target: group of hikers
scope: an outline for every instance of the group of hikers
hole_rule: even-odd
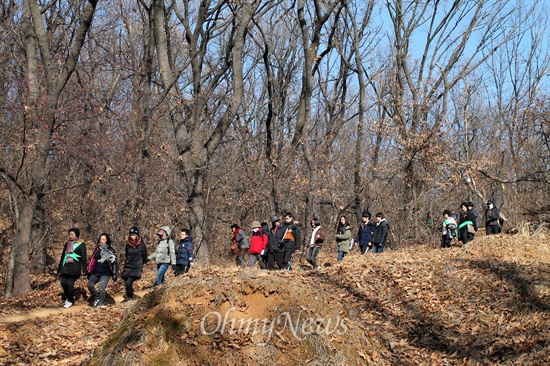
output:
[[[75,283],[82,275],[88,278],[87,287],[90,293],[90,304],[95,307],[105,306],[107,284],[110,280],[117,281],[118,271],[117,255],[111,244],[111,239],[108,233],[100,233],[90,261],[87,260],[86,247],[84,241],[80,239],[80,229],[71,227],[61,255],[57,272],[64,294],[64,307],[69,308],[75,304]],[[276,270],[291,270],[291,256],[301,248],[300,230],[294,221],[292,213],[286,212],[283,221],[276,214],[270,218],[271,227],[266,223],[252,222],[250,239],[245,231],[237,224],[231,224],[233,249],[237,265],[242,267],[259,265],[261,269]],[[146,244],[141,237],[137,227],[130,228],[125,245],[124,265],[120,274],[125,286],[124,302],[134,299],[133,283],[141,278],[144,264],[152,260],[156,261],[157,271],[154,286],[162,285],[165,281],[165,274],[169,268],[173,267],[175,276],[186,273],[194,265],[193,246],[189,229],[181,229],[179,233],[179,242],[177,247],[171,237],[171,230],[169,226],[163,226],[157,231],[158,240],[155,252],[148,256]],[[353,238],[351,228],[345,216],[341,216],[335,236],[338,250],[338,261],[341,261],[354,245],[359,246],[363,254],[370,250],[374,253],[382,253],[386,244],[389,231],[389,226],[383,214],[378,212],[372,222],[370,213],[364,213],[357,235]],[[310,223],[312,227],[304,248],[307,252],[306,259],[313,269],[318,269],[317,256],[324,244],[326,233],[318,218],[313,218]],[[248,264],[244,259],[249,253]]]
[[[452,239],[456,237],[460,241],[465,245],[473,240],[478,229],[478,225],[479,213],[475,210],[472,202],[461,202],[458,216],[449,210],[444,210],[443,213],[441,248],[450,248]],[[485,216],[485,223],[486,235],[492,235],[500,233],[503,221],[498,207],[495,206],[494,201],[488,200],[486,205]]]
[[[105,307],[107,285],[110,279],[117,281],[118,266],[116,252],[112,246],[109,234],[105,233],[100,234],[97,240],[97,245],[88,263],[86,248],[84,241],[80,239],[80,229],[71,227],[68,232],[68,240],[64,245],[57,271],[64,294],[65,301],[64,308],[70,308],[75,303],[75,282],[82,274],[88,278],[87,286],[91,296],[91,303],[95,307]],[[140,236],[139,229],[135,227],[130,228],[127,240],[125,244],[125,260],[121,275],[125,285],[124,301],[134,299],[133,283],[141,278],[144,264],[151,260],[155,260],[158,268],[154,286],[161,285],[164,281],[165,274],[170,266],[173,266],[175,276],[188,272],[193,265],[193,246],[189,229],[181,229],[179,235],[179,243],[176,249],[173,241],[170,237],[171,233],[170,227],[164,225],[157,233],[159,239],[154,253],[148,256],[146,244]],[[99,282],[98,291],[94,288]]]
[[[251,234],[249,239],[244,229],[237,224],[230,225],[233,235],[231,242],[231,251],[235,256],[236,265],[240,267],[253,267],[258,263],[261,269],[276,270],[292,270],[292,254],[299,251],[301,247],[300,231],[294,221],[292,213],[286,212],[282,223],[278,215],[270,217],[271,227],[265,222],[253,221],[251,225]],[[359,246],[363,255],[369,250],[373,253],[382,253],[387,242],[389,226],[383,213],[378,212],[372,222],[370,213],[364,211],[357,235],[353,236],[351,227],[345,216],[341,216],[335,235],[338,253],[337,260],[341,261],[354,246]],[[305,242],[303,252],[307,250],[306,261],[311,265],[311,269],[319,269],[317,262],[317,256],[323,245],[327,235],[318,218],[313,218],[310,222],[311,229]],[[248,265],[245,259],[247,252],[249,254]]]
[[[293,213],[285,212],[283,221],[275,214],[270,219],[271,227],[265,222],[252,221],[250,240],[244,229],[237,224],[232,224],[231,252],[235,255],[235,264],[240,267],[254,267],[257,262],[261,269],[276,270],[291,270],[292,255],[301,249],[300,230],[294,221]],[[109,234],[103,233],[99,235],[93,254],[88,263],[85,242],[79,239],[80,233],[79,228],[71,228],[68,232],[68,239],[63,248],[57,271],[64,294],[66,308],[73,306],[75,299],[75,282],[82,274],[88,278],[87,286],[91,296],[91,303],[95,307],[105,306],[106,290],[109,280],[117,281],[117,255],[112,246]],[[175,276],[187,273],[194,264],[193,253],[194,249],[189,229],[181,229],[179,233],[179,242],[177,247],[171,237],[171,230],[169,226],[163,226],[157,231],[158,239],[155,252],[148,256],[146,244],[140,236],[138,227],[130,228],[125,245],[125,260],[121,275],[125,288],[124,301],[134,299],[133,283],[141,278],[144,264],[152,260],[156,261],[157,271],[154,286],[164,284],[166,271],[172,266]],[[341,216],[334,236],[337,244],[337,260],[341,262],[354,246],[359,247],[361,253],[382,253],[387,242],[389,231],[389,225],[383,213],[378,212],[372,220],[370,212],[364,212],[357,233],[353,236],[351,226],[345,216]],[[474,210],[472,202],[462,202],[458,216],[449,210],[444,210],[443,215],[441,248],[449,248],[454,237],[465,244],[473,240],[478,227],[479,214]],[[326,232],[317,217],[310,220],[311,229],[305,241],[302,256],[307,250],[306,261],[311,265],[310,269],[321,269],[317,262],[317,257],[325,242]],[[502,222],[499,210],[490,199],[487,203],[485,214],[485,226],[487,235],[500,233]],[[248,253],[248,263],[244,258]]]

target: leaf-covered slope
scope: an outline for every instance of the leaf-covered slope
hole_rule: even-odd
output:
[[[320,261],[326,267],[317,271],[266,272],[258,270],[214,267],[197,270],[179,278],[169,277],[169,285],[155,289],[138,301],[97,309],[83,307],[78,313],[64,314],[62,310],[56,315],[0,326],[0,364],[71,365],[84,361],[89,365],[244,365],[253,364],[286,365],[483,365],[550,364],[550,244],[546,235],[540,232],[538,237],[512,236],[480,237],[466,247],[444,250],[422,246],[400,251],[389,251],[380,255],[350,253],[341,263],[335,263],[335,253],[328,247],[321,252]],[[54,292],[36,289],[33,296]],[[140,280],[144,286],[150,278]]]

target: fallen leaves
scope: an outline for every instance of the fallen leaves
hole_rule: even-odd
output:
[[[232,362],[243,364],[283,358],[291,363],[340,364],[374,365],[395,364],[411,365],[550,364],[550,254],[540,249],[540,242],[519,237],[480,237],[465,247],[446,250],[424,247],[378,255],[353,253],[337,264],[327,251],[319,259],[330,263],[321,271],[268,272],[210,267],[177,279],[172,287],[157,291],[155,297],[139,302],[96,309],[85,307],[71,313],[60,310],[44,317],[0,326],[0,364],[67,365],[80,364],[109,339],[114,357],[136,357],[136,363],[147,364],[158,350],[168,353],[187,347],[184,364],[196,364]],[[304,335],[303,330],[316,329],[317,323],[310,323],[306,328],[296,327],[296,336],[288,327],[270,337],[252,332],[214,333],[208,337],[200,333],[201,316],[210,311],[222,311],[235,307],[235,324],[250,318],[270,320],[287,311],[294,327],[298,316],[316,318],[338,317],[348,319],[343,334],[316,332]],[[58,283],[52,283],[22,299],[2,300],[0,312],[4,315],[28,311],[36,307],[60,306]],[[160,310],[166,311],[166,319],[160,323],[151,321]],[[155,271],[151,271],[150,278],[140,280],[142,286],[150,282]],[[120,287],[110,287],[110,291],[121,291]],[[131,319],[121,320],[131,312]]]

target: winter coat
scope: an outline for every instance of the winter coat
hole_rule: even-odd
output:
[[[285,233],[285,227],[281,225],[277,225],[271,229],[268,236],[268,250],[271,252],[283,252],[284,248],[283,237]]]
[[[449,218],[444,219],[442,223],[442,236],[447,236],[448,234],[449,228],[448,230],[448,225],[454,225],[456,231],[457,225],[456,221],[451,217],[447,217]],[[452,238],[452,232],[450,237]]]
[[[91,257],[87,270],[89,275],[93,274],[100,277],[103,276],[107,276],[111,277],[115,282],[117,278],[117,258],[115,250],[111,247],[106,245],[103,247],[98,245],[94,251],[93,255]],[[107,257],[105,256],[111,257],[107,260],[102,261],[102,257]]]
[[[145,242],[140,237],[140,244],[135,248],[126,244],[125,249],[125,262],[121,277],[124,281],[125,280],[131,277],[137,279],[141,278],[143,266],[147,258],[147,250]]]
[[[335,236],[338,248],[338,252],[339,251],[346,253],[349,252],[352,235],[350,226],[348,225],[347,225],[339,231]]]
[[[486,222],[486,226],[498,226],[499,224],[498,220],[500,216],[499,210],[496,206],[491,209],[487,209],[485,214]]]
[[[81,274],[85,276],[87,275],[87,265],[86,248],[83,240],[77,239],[74,244],[72,253],[67,253],[66,251],[68,242],[66,243],[62,252],[60,260],[58,267],[58,275],[66,277],[68,276],[70,277],[79,278]],[[72,258],[72,262],[67,260],[69,257]]]
[[[311,237],[313,234],[314,230],[313,228],[306,244],[309,247],[314,246],[319,248],[323,246],[326,235],[325,231],[323,227],[319,226],[317,231],[315,231],[315,236],[313,239],[313,245],[311,244],[312,240]]]
[[[264,233],[261,229],[257,231],[252,233],[250,241],[250,254],[261,254],[262,251],[266,249],[268,241],[268,237],[266,233]]]
[[[237,234],[235,239],[239,244],[239,248],[246,248],[246,249],[250,247],[248,239],[247,239],[245,231],[241,228],[236,229],[239,230]]]
[[[293,252],[299,250],[300,246],[300,232],[298,228],[293,221],[289,223],[285,223],[281,228],[284,232],[282,239],[284,251],[288,251]]]
[[[366,225],[363,221],[360,226],[357,234],[355,238],[355,241],[361,246],[368,246],[369,243],[372,243],[373,236],[376,228],[374,224],[370,222]]]
[[[194,249],[191,237],[187,236],[186,238],[180,241],[177,249],[176,260],[176,265],[184,265],[186,266],[193,262],[194,258],[193,257],[193,251]]]
[[[389,225],[385,219],[382,219],[382,221],[376,225],[376,229],[373,238],[372,242],[378,246],[385,246],[387,242],[387,238],[389,233]]]
[[[166,237],[159,241],[157,245],[154,253],[150,255],[147,259],[150,260],[154,260],[158,264],[167,264],[176,265],[176,257],[174,243],[170,238]]]

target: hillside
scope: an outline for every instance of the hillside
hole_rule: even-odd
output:
[[[250,364],[291,365],[399,365],[550,364],[550,246],[547,233],[540,231],[534,235],[480,237],[466,247],[444,250],[422,246],[382,254],[361,256],[354,252],[338,265],[330,248],[323,249],[320,263],[326,263],[320,271],[265,272],[261,270],[212,267],[199,270],[180,278],[167,277],[171,284],[149,292],[141,300],[100,309],[80,306],[68,316],[63,311],[12,323],[6,321],[8,315],[33,308],[33,303],[48,306],[59,304],[57,282],[41,284],[27,299],[2,302],[0,333],[0,364],[75,365],[83,362],[87,365],[245,365]],[[150,279],[141,279],[141,286],[149,287]],[[154,272],[151,268],[146,274],[151,277]]]

